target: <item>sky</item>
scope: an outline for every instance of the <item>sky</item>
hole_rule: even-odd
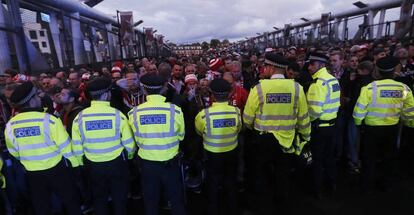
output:
[[[152,27],[157,30],[157,34],[163,34],[166,40],[180,44],[196,42],[209,41],[213,38],[224,39],[237,40],[268,31],[273,31],[272,26],[281,27],[289,23],[295,24],[300,22],[301,17],[310,18],[320,18],[322,13],[333,12],[341,12],[356,8],[351,4],[357,0],[105,0],[94,8],[107,14],[116,15],[116,10],[125,11],[133,11],[135,22],[141,19],[145,21],[139,27]],[[383,0],[363,0],[364,3],[379,2]]]

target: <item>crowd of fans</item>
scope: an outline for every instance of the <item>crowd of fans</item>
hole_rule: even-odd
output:
[[[214,79],[220,77],[231,83],[233,89],[228,99],[229,104],[238,107],[242,113],[250,90],[263,78],[263,68],[264,54],[268,52],[274,52],[284,56],[290,63],[285,76],[290,79],[294,79],[303,86],[306,92],[312,82],[312,78],[306,70],[307,66],[307,58],[310,53],[317,52],[327,54],[330,59],[329,72],[339,80],[341,88],[341,107],[337,117],[336,154],[337,160],[346,164],[346,170],[352,174],[358,174],[360,169],[358,146],[358,130],[353,122],[352,113],[362,87],[376,79],[375,63],[379,59],[386,56],[393,56],[399,60],[400,64],[395,75],[395,80],[403,82],[413,90],[414,84],[414,44],[409,41],[405,42],[391,40],[360,43],[354,45],[349,43],[303,47],[273,48],[268,48],[263,52],[251,50],[242,50],[238,53],[229,51],[215,52],[208,52],[199,56],[173,56],[166,59],[152,59],[144,58],[126,62],[115,62],[111,65],[104,66],[99,69],[82,68],[32,75],[22,74],[13,70],[6,70],[0,77],[0,127],[3,132],[7,121],[20,111],[7,102],[13,90],[20,84],[27,81],[31,81],[37,86],[45,111],[60,118],[70,135],[73,120],[80,111],[89,105],[89,101],[85,93],[85,83],[97,77],[110,77],[113,82],[111,102],[111,106],[116,108],[126,115],[132,108],[146,102],[146,97],[139,78],[148,73],[156,73],[164,77],[168,82],[163,93],[168,101],[181,107],[184,113],[186,134],[181,146],[187,166],[185,181],[189,189],[197,188],[202,178],[202,170],[199,171],[203,159],[202,138],[196,134],[194,122],[196,115],[202,110],[213,103],[209,86],[209,82]],[[24,168],[9,155],[4,143],[4,137],[0,137],[0,145],[5,166],[3,170],[7,183],[7,194],[11,207],[15,210],[26,210],[27,189],[24,184]],[[249,140],[248,131],[243,131],[239,142],[240,146],[239,182],[242,189],[245,185],[249,167],[248,144]],[[407,147],[407,151],[414,152],[413,147],[401,142],[401,147]],[[132,197],[139,196],[139,187],[131,192]]]

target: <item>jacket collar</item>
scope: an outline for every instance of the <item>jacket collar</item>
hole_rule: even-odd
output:
[[[320,69],[319,70],[311,76],[313,77],[311,78],[315,79],[319,78],[323,73],[327,73],[327,71],[326,67],[324,67]]]
[[[27,107],[29,108],[22,108],[19,112],[19,113],[30,112],[45,112],[43,108],[38,108],[40,107],[36,108],[31,108]]]
[[[166,101],[166,97],[165,97],[161,95],[156,94],[152,95],[148,95],[147,97],[147,101],[156,102],[164,102]]]

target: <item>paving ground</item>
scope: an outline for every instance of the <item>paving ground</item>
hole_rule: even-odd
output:
[[[306,181],[301,179],[307,179],[306,175],[296,177],[300,179],[296,183],[296,187],[293,188],[291,194],[291,200],[289,204],[285,204],[276,214],[291,215],[362,215],[370,214],[381,215],[414,215],[414,176],[403,176],[397,180],[392,190],[388,191],[376,191],[371,194],[364,195],[360,192],[358,184],[359,179],[359,175],[351,175],[343,172],[339,174],[337,191],[333,197],[326,195],[320,200],[316,200],[310,193],[308,189],[309,185]],[[189,214],[194,215],[205,214],[206,208],[206,197],[202,194],[197,194],[190,192],[188,195],[188,210]],[[255,202],[247,193],[240,193],[240,214],[245,215],[252,215],[256,214],[251,209]],[[131,203],[130,214],[142,214],[142,202],[135,201]],[[163,210],[161,214],[169,214],[169,210]]]

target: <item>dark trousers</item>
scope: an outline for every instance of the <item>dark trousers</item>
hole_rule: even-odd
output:
[[[24,213],[25,211],[29,211],[31,207],[30,202],[30,198],[29,194],[28,187],[25,170],[22,164],[16,159],[12,158],[10,154],[4,152],[2,155],[4,162],[3,170],[3,174],[5,177],[7,186],[5,191],[10,203],[10,207],[14,210],[18,211],[18,213]]]
[[[398,151],[397,147],[398,125],[394,126],[366,126],[361,145],[361,152],[362,170],[361,179],[363,191],[370,191],[377,182],[384,188],[388,188],[391,184],[391,178],[396,175]]]
[[[0,214],[9,215],[13,215],[11,206],[7,197],[6,193],[4,189],[0,188]]]
[[[159,215],[159,204],[162,190],[167,194],[167,200],[171,201],[172,207],[172,215],[182,215],[186,214],[185,209],[184,194],[182,176],[178,158],[175,158],[165,162],[150,161],[141,159],[139,163],[141,175],[141,180],[143,196],[145,212],[146,215]]]
[[[225,199],[227,212],[222,214],[238,214],[237,211],[237,166],[238,154],[237,150],[231,150],[233,151],[222,153],[216,153],[206,152],[207,158],[207,176],[208,198],[208,215],[215,215],[219,214],[219,204],[220,200],[219,191],[219,187],[223,187],[223,192],[226,198]]]
[[[336,185],[336,165],[334,157],[335,149],[334,139],[335,133],[335,126],[331,126],[329,127],[320,127],[312,130],[311,139],[311,148],[313,159],[312,167],[313,175],[313,190],[317,195],[321,192],[324,179],[324,169],[326,175],[328,184],[332,190]]]
[[[347,125],[349,117],[348,113],[340,108],[335,124],[335,128],[336,130],[333,144],[335,145],[335,150],[334,155],[336,160],[339,160],[343,156],[344,148],[348,147],[348,143],[347,136],[346,134],[348,125]]]
[[[86,169],[82,166],[83,167],[78,167],[74,169],[73,173],[75,177],[75,181],[76,185],[78,188],[80,193],[81,201],[82,206],[91,206],[92,201],[92,197],[89,180]]]
[[[414,138],[414,128],[404,127],[402,128],[401,143],[401,144],[399,152],[399,158],[401,170],[400,174],[402,174],[402,176],[406,176],[413,177],[414,175],[414,146],[413,142]]]
[[[278,209],[284,206],[284,204],[288,202],[290,187],[291,171],[294,164],[294,158],[292,154],[287,154],[283,152],[279,143],[273,134],[265,134],[261,135],[257,133],[254,138],[252,145],[254,145],[254,168],[253,173],[255,178],[254,187],[254,191],[256,199],[255,204],[258,214],[274,214],[276,208]]]
[[[122,156],[120,156],[112,161],[104,162],[92,162],[88,161],[86,162],[89,173],[90,180],[95,214],[98,215],[105,215],[110,214],[108,207],[108,200],[110,196],[112,198],[113,206],[113,214],[118,215],[123,215],[127,214],[127,210],[128,180],[128,168],[127,163]]]
[[[51,203],[52,193],[56,194],[62,202],[67,215],[77,215],[81,214],[80,205],[79,195],[77,191],[76,185],[70,170],[65,165],[63,161],[62,161],[51,169],[39,171],[27,171],[27,179],[30,191],[31,198],[34,208],[35,214],[40,215],[52,215],[52,207]]]

